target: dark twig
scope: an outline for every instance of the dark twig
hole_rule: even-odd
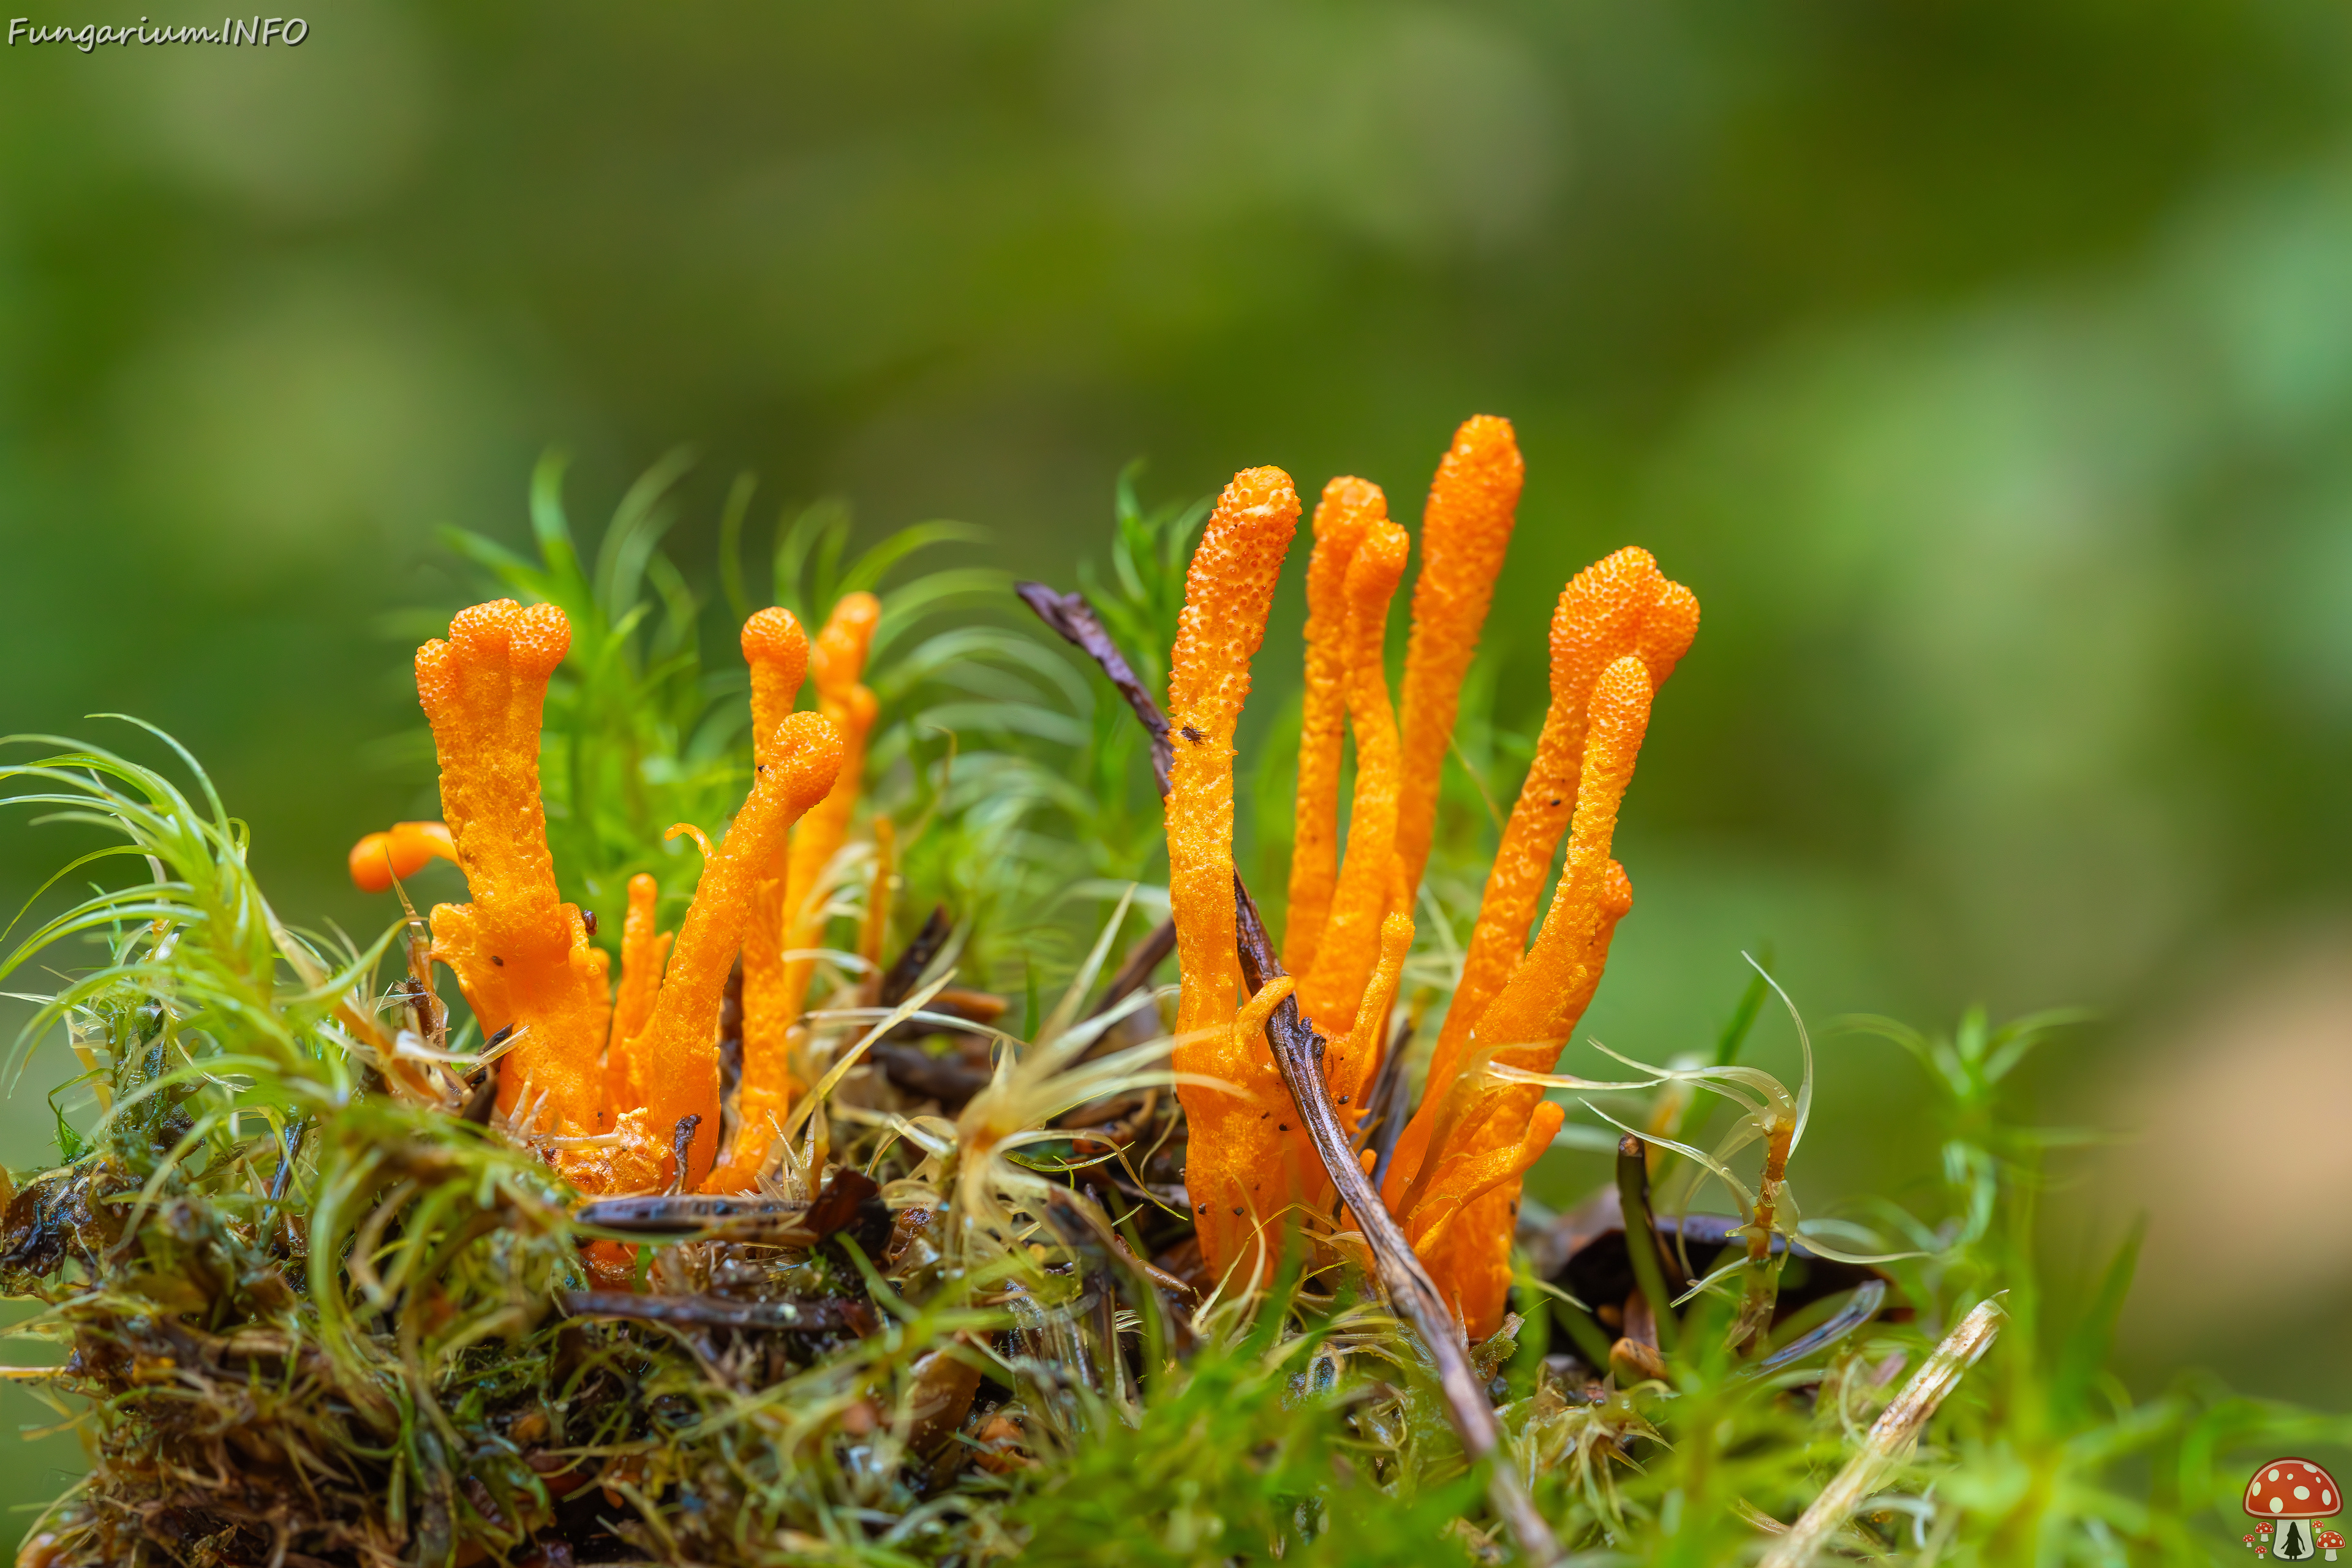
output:
[[[860,1208],[879,1196],[880,1185],[872,1178],[850,1166],[836,1166],[826,1178],[806,1215],[806,1225],[820,1239],[849,1226],[858,1218]]]
[[[945,943],[953,927],[945,905],[936,906],[922,926],[880,979],[877,998],[877,1005],[892,1009],[911,994],[922,973]]]
[[[1659,1347],[1671,1352],[1675,1346],[1678,1324],[1673,1311],[1665,1263],[1650,1210],[1646,1142],[1630,1132],[1620,1139],[1615,1172],[1629,1259],[1637,1285],[1654,1320]]]
[[[1059,594],[1042,583],[1023,581],[1015,584],[1014,592],[1052,629],[1093,658],[1128,702],[1150,736],[1153,766],[1160,794],[1167,793],[1172,763],[1172,749],[1166,719],[1082,594]]]
[[[816,1238],[807,1218],[810,1204],[799,1201],[739,1197],[723,1194],[660,1194],[605,1199],[583,1205],[574,1216],[579,1225],[651,1238],[772,1240],[782,1245],[814,1245]]]
[[[674,1191],[682,1192],[688,1178],[690,1151],[694,1136],[703,1118],[697,1112],[678,1118],[673,1131],[673,1149],[675,1166]]]
[[[892,1084],[908,1094],[940,1101],[943,1107],[965,1104],[992,1079],[991,1069],[968,1061],[957,1054],[933,1056],[918,1044],[885,1039],[869,1047],[869,1058],[882,1068]]]
[[[270,1204],[275,1205],[283,1201],[289,1188],[300,1146],[309,1130],[308,1119],[297,1119],[287,1125],[283,1131],[281,1159],[273,1178],[268,1195]]]
[[[488,1126],[496,1101],[499,1087],[499,1065],[494,1062],[477,1069],[476,1075],[468,1080],[469,1091],[458,1112],[461,1121],[479,1126]]]
[[[1375,1162],[1368,1178],[1376,1190],[1382,1184],[1403,1127],[1410,1116],[1403,1058],[1413,1031],[1410,1017],[1400,1023],[1367,1094],[1364,1131],[1370,1134],[1368,1146],[1375,1152]]]
[[[1113,975],[1099,999],[1087,1016],[1091,1018],[1108,1011],[1128,995],[1149,983],[1151,973],[1174,951],[1176,931],[1172,919],[1160,921],[1129,950],[1118,969]]]
[[[576,1317],[614,1318],[667,1323],[679,1326],[827,1331],[845,1330],[862,1336],[873,1332],[877,1323],[870,1304],[853,1298],[820,1298],[789,1300],[747,1301],[704,1295],[667,1296],[622,1291],[566,1291],[562,1298],[566,1312]]]
[[[1433,1354],[1449,1415],[1472,1460],[1489,1459],[1488,1495],[1530,1563],[1550,1564],[1560,1557],[1557,1542],[1499,1451],[1503,1438],[1484,1387],[1470,1363],[1460,1329],[1444,1299],[1366,1177],[1328,1090],[1321,1066],[1323,1041],[1306,1023],[1293,997],[1286,997],[1274,1010],[1265,1028],[1276,1063],[1328,1173],[1370,1248],[1380,1280],[1393,1306],[1412,1322]],[[1237,949],[1244,980],[1253,993],[1284,973],[1251,895],[1236,874]]]

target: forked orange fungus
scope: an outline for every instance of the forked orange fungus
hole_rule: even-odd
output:
[[[648,874],[631,879],[622,939],[623,977],[615,1002],[607,964],[578,908],[559,899],[538,773],[541,722],[548,681],[569,650],[569,626],[560,607],[500,600],[460,612],[446,639],[425,643],[415,659],[419,696],[435,736],[446,825],[408,823],[362,839],[350,857],[354,882],[373,891],[415,873],[434,852],[453,858],[466,876],[471,901],[436,905],[431,912],[432,958],[452,970],[482,1030],[502,1045],[496,1106],[512,1131],[551,1141],[556,1164],[583,1192],[614,1193],[702,1184],[717,1160],[720,1122],[717,1021],[729,973],[740,952],[779,986],[786,838],[794,824],[831,794],[844,767],[844,737],[830,717],[790,710],[807,656],[806,640],[787,611],[764,611],[744,628],[754,683],[755,771],[748,796],[709,859],[677,931],[656,929],[657,884]],[[747,1077],[782,1103],[782,1031],[770,1032],[747,1055]]]

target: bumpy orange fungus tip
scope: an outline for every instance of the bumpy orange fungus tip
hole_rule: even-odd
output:
[[[754,742],[755,746],[772,739],[776,728],[792,710],[810,662],[810,645],[804,629],[790,610],[778,605],[757,612],[746,621],[740,635],[740,646],[751,673]]]
[[[833,608],[811,651],[809,667],[821,692],[829,698],[843,695],[860,679],[881,615],[881,604],[875,595],[861,591],[845,595]]]
[[[1428,857],[1443,764],[1457,716],[1460,688],[1476,650],[1511,534],[1524,478],[1524,464],[1508,420],[1479,415],[1463,423],[1440,464],[1423,513],[1421,573],[1415,587],[1401,709],[1403,780],[1396,841],[1412,884],[1417,889]]]
[[[1644,613],[1635,649],[1650,671],[1654,685],[1662,686],[1694,642],[1699,625],[1699,605],[1695,593],[1681,584],[1662,580],[1657,595]]]

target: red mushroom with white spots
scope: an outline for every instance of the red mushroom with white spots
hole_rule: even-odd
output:
[[[2344,1499],[2335,1480],[2322,1467],[2306,1459],[2289,1457],[2273,1460],[2257,1470],[2247,1486],[2243,1511],[2273,1526],[2272,1552],[2282,1562],[2309,1561],[2326,1549],[2331,1556],[2339,1547],[2322,1548],[2313,1521],[2330,1518],[2341,1510]]]
[[[2331,1530],[2318,1531],[2316,1543],[2326,1561],[2333,1562],[2337,1560],[2337,1552],[2346,1547],[2345,1538],[2340,1532]]]

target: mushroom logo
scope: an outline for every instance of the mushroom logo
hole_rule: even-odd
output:
[[[2344,1542],[2336,1531],[2316,1530],[2315,1522],[2334,1517],[2342,1509],[2342,1494],[2334,1479],[2317,1464],[2297,1457],[2276,1458],[2259,1468],[2248,1483],[2243,1500],[2244,1511],[2272,1527],[2271,1552],[2283,1563],[2314,1560],[2324,1550],[2332,1562]]]

